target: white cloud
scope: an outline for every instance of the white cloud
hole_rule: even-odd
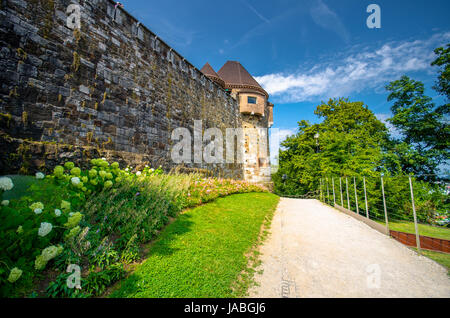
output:
[[[254,14],[264,22],[266,23],[270,23],[270,21],[259,12],[251,5],[247,2],[246,1],[242,1]]]
[[[310,14],[314,22],[318,25],[325,29],[330,30],[334,32],[338,35],[346,42],[349,42],[350,36],[344,25],[336,13],[331,10],[322,0],[317,0],[310,10]]]
[[[432,70],[430,64],[435,56],[433,52],[434,48],[441,46],[450,40],[450,32],[445,33],[438,33],[427,39],[423,40],[387,43],[380,47],[371,50],[367,48],[363,50],[359,49],[359,53],[348,53],[345,57],[334,60],[330,63],[321,63],[308,70],[300,70],[290,73],[277,73],[256,77],[257,81],[269,92],[276,103],[286,103],[310,101],[314,102],[334,97],[341,97],[368,89],[378,89],[393,80],[408,72]]]

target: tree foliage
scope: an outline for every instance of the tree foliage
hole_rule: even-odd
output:
[[[355,202],[354,196],[363,197],[363,176],[366,182],[370,212],[376,218],[385,219],[381,191],[381,175],[385,176],[385,189],[387,196],[387,204],[400,215],[393,216],[407,220],[411,218],[412,210],[408,175],[415,175],[414,184],[417,193],[416,208],[419,220],[430,222],[435,216],[447,213],[449,203],[442,184],[434,182],[440,165],[448,160],[450,137],[448,123],[449,104],[436,106],[432,99],[425,94],[424,84],[403,75],[399,80],[389,83],[386,87],[389,92],[388,101],[393,102],[392,109],[393,117],[388,120],[399,133],[399,137],[392,137],[386,127],[363,102],[353,102],[343,98],[330,100],[318,106],[315,113],[322,121],[317,125],[303,120],[298,123],[298,132],[284,141],[279,156],[279,170],[273,177],[276,193],[283,195],[302,196],[322,188],[327,194],[332,192],[331,186],[337,185],[336,193],[343,188],[343,180],[346,187],[351,183],[356,186],[356,190],[349,193],[350,201]],[[442,95],[449,99],[450,45],[445,48],[436,49],[437,58],[431,65],[441,67],[435,89]],[[366,209],[362,199],[358,204],[360,209]],[[333,184],[331,178],[338,182]]]
[[[425,177],[432,174],[436,174],[439,165],[446,159],[448,151],[449,130],[442,113],[438,111],[431,98],[424,94],[424,84],[414,80],[404,75],[401,79],[390,83],[386,88],[390,93],[388,100],[394,102],[392,109],[393,117],[387,120],[401,133],[401,137],[392,142],[393,151],[399,156],[402,168],[404,172]]]
[[[447,97],[447,101],[450,100],[450,44],[447,44],[447,46],[445,49],[444,47],[438,48],[434,51],[437,56],[437,60],[433,61],[432,66],[438,66],[441,68],[438,76],[438,80],[434,89],[442,95]],[[448,112],[448,107],[447,110]]]
[[[432,180],[434,175],[438,173],[438,166],[448,160],[450,133],[448,122],[449,104],[437,107],[431,98],[425,94],[424,83],[403,76],[398,80],[391,83],[385,87],[390,93],[387,101],[393,102],[392,111],[393,117],[388,120],[400,133],[400,138],[394,139],[391,144],[393,150],[400,159],[402,170],[407,173],[417,175],[424,180]],[[431,64],[441,67],[435,89],[448,100],[449,96],[450,58],[450,44],[447,49],[439,48],[434,51],[439,57]]]
[[[280,152],[280,169],[274,177],[277,192],[292,195],[304,194],[313,189],[317,189],[317,182],[320,177],[334,175],[338,176],[373,175],[398,169],[400,167],[394,155],[385,151],[388,140],[388,131],[385,125],[361,102],[351,102],[347,99],[332,99],[327,103],[323,103],[317,107],[315,114],[323,119],[322,123],[313,125],[306,121],[299,122],[299,132],[295,135],[288,138],[281,145],[286,149]],[[283,180],[283,176],[288,177]]]
[[[449,103],[437,107],[431,98],[425,94],[425,88],[422,82],[404,76],[386,86],[389,93],[388,101],[393,103],[391,110],[393,117],[388,120],[400,135],[394,138],[390,136],[388,130],[362,102],[351,102],[347,99],[334,99],[317,107],[315,114],[324,122],[313,125],[305,121],[299,122],[299,133],[287,139],[283,145],[287,150],[280,153],[280,172],[273,177],[278,189],[291,194],[305,193],[306,189],[311,189],[312,176],[336,174],[341,175],[359,174],[368,176],[372,173],[382,171],[386,173],[416,175],[420,180],[431,181],[436,180],[440,165],[448,160],[450,133],[448,123]],[[450,44],[445,48],[439,48],[435,50],[437,58],[431,65],[440,67],[438,79],[435,89],[447,99],[449,95],[450,53]],[[284,182],[280,179],[283,175],[288,178]],[[313,138],[319,133],[319,139]]]
[[[358,206],[360,213],[365,215],[364,186],[366,187],[370,219],[384,221],[384,213],[381,186],[381,175],[383,175],[387,206],[390,219],[412,221],[412,209],[409,177],[404,173],[402,165],[405,159],[397,154],[411,153],[414,160],[425,160],[423,156],[404,142],[395,144],[390,140],[387,128],[362,102],[352,102],[347,99],[333,99],[319,105],[314,113],[324,120],[319,124],[314,124],[304,121],[298,123],[298,133],[288,138],[282,143],[283,149],[280,153],[280,166],[278,171],[273,177],[276,193],[285,196],[303,196],[321,190],[322,195],[327,195],[327,202],[335,201],[347,207],[347,186],[350,203],[355,210],[355,190],[359,199]],[[423,181],[413,178],[417,216],[420,222],[433,223],[435,217],[446,213],[449,203],[442,187],[438,184]]]

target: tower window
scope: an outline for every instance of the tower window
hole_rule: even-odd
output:
[[[257,102],[257,98],[255,97],[248,97],[248,104],[256,104]]]

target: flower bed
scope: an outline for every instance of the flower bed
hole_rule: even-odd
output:
[[[142,171],[132,172],[131,168],[121,169],[117,163],[110,164],[104,159],[93,159],[90,170],[83,171],[70,162],[55,168],[52,175],[45,176],[41,173],[36,174],[36,180],[20,198],[2,201],[0,212],[0,246],[2,253],[0,260],[0,297],[88,297],[102,294],[108,286],[124,277],[126,265],[135,261],[141,257],[140,246],[154,239],[168,222],[170,217],[176,217],[181,210],[214,200],[234,193],[263,192],[264,188],[239,181],[216,179],[202,179],[198,175],[164,174],[162,170],[147,167]],[[6,194],[14,188],[11,178],[0,178],[0,191]],[[81,279],[72,286],[68,282],[78,268],[81,272]],[[38,287],[42,281],[48,281],[40,291]]]

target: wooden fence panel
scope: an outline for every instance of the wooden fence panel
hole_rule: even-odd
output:
[[[437,238],[433,238],[424,236],[420,236],[420,240],[421,248],[425,249],[439,252],[450,253],[450,240],[446,240]],[[398,241],[405,245],[413,247],[417,247],[415,234],[406,233],[395,231],[390,231],[391,236]]]

